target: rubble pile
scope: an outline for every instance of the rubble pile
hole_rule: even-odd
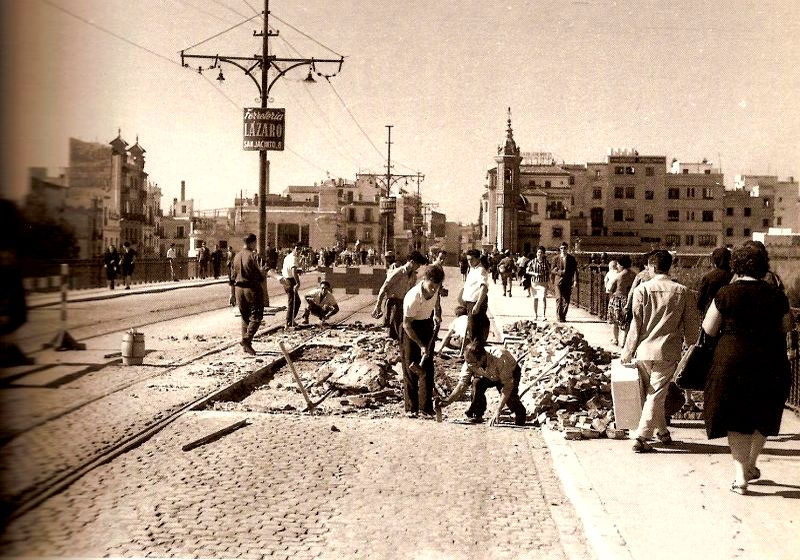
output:
[[[563,431],[568,439],[594,438],[604,436],[616,438],[625,436],[624,431],[615,429],[609,367],[612,357],[610,352],[590,346],[581,333],[574,328],[556,323],[537,323],[525,320],[517,322],[503,328],[506,334],[504,344],[516,356],[522,371],[520,390],[521,399],[534,424]]]

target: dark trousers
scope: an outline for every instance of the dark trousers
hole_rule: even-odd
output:
[[[390,338],[398,341],[402,340],[402,333],[403,329],[402,325],[403,319],[403,299],[399,298],[388,298],[386,302],[386,309],[384,326],[388,326],[388,331]]]
[[[422,349],[403,331],[401,340],[402,358],[402,367],[404,379],[404,399],[406,412],[417,412],[422,411],[430,414],[434,412],[432,399],[434,386],[434,366],[432,354],[422,364],[423,373],[418,375],[408,367],[413,363],[419,364]],[[419,339],[430,349],[433,335],[433,319],[412,321],[412,328]]]
[[[236,299],[241,317],[242,340],[250,342],[256,333],[262,321],[264,308],[263,303],[263,294],[260,286],[256,288],[242,287],[236,286],[235,291]]]
[[[295,319],[299,311],[301,304],[301,300],[296,288],[297,287],[297,283],[294,278],[289,278],[284,288],[288,298],[286,317],[286,326],[295,326]]]
[[[499,381],[495,381],[482,377],[478,377],[473,383],[473,392],[471,404],[465,414],[469,417],[482,417],[486,411],[487,403],[485,393],[488,388],[495,387],[501,394],[503,390],[503,384]],[[524,425],[526,417],[526,410],[519,397],[519,384],[521,376],[521,370],[518,365],[514,371],[512,391],[507,403],[509,410],[515,414],[515,423],[518,425]]]
[[[572,290],[572,280],[568,282],[560,281],[555,283],[557,294],[556,308],[559,321],[565,321],[570,302]]]
[[[330,309],[316,304],[315,302],[307,299],[305,304],[307,305],[305,315],[306,319],[309,315],[313,315],[321,320],[325,320],[333,315],[329,315]]]
[[[485,302],[482,306],[475,314],[471,314],[476,302],[466,301],[464,303],[467,313],[467,327],[465,337],[465,346],[471,342],[476,340],[482,347],[487,342],[490,329],[490,324],[487,313],[487,305]]]

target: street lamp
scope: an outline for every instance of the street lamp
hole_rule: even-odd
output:
[[[269,94],[277,80],[293,69],[303,66],[309,66],[309,73],[303,82],[312,83],[316,82],[312,74],[316,69],[316,63],[337,63],[339,68],[332,74],[326,75],[317,71],[317,75],[327,80],[340,72],[343,64],[343,57],[336,59],[312,58],[282,58],[269,54],[269,38],[280,35],[278,31],[269,31],[269,0],[264,0],[264,21],[263,32],[253,34],[262,37],[262,56],[245,57],[218,55],[201,55],[187,54],[181,50],[181,66],[189,67],[185,59],[202,59],[214,61],[208,69],[219,68],[218,82],[222,83],[225,79],[222,73],[221,63],[230,64],[240,69],[251,79],[258,89],[261,110],[267,111]],[[259,192],[257,253],[264,255],[266,247],[266,196],[269,189],[269,161],[267,155],[268,149],[259,149]],[[270,82],[269,77],[270,66],[278,72]],[[260,82],[253,73],[258,67],[261,71]],[[197,70],[201,74],[203,70],[201,65]],[[280,148],[275,149],[283,150],[283,142]]]

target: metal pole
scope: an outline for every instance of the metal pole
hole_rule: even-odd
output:
[[[267,149],[259,150],[259,192],[257,252],[263,257],[266,253],[266,196],[268,192],[269,178],[269,163]],[[268,44],[269,30],[268,24],[269,10],[269,0],[264,0],[264,24],[262,42],[261,92],[261,108],[266,110],[268,106],[268,70],[270,65]]]
[[[387,153],[386,194],[387,199],[390,198],[391,180],[391,130],[394,125],[385,125],[388,130]],[[386,214],[386,224],[385,247],[385,251],[394,250],[394,242],[392,238],[394,231],[394,213],[392,212]]]

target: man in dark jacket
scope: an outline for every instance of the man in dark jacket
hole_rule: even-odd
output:
[[[559,249],[559,254],[555,259],[551,268],[551,273],[557,292],[557,316],[560,323],[566,321],[566,317],[571,297],[573,287],[577,286],[578,280],[578,271],[577,262],[574,256],[568,253],[568,243],[562,242]]]
[[[257,354],[252,346],[252,340],[262,320],[264,308],[263,286],[264,276],[257,259],[254,251],[257,239],[254,234],[249,234],[244,241],[244,248],[234,256],[233,261],[232,274],[234,282],[236,298],[241,317],[242,340],[241,344],[245,353],[252,355]]]

